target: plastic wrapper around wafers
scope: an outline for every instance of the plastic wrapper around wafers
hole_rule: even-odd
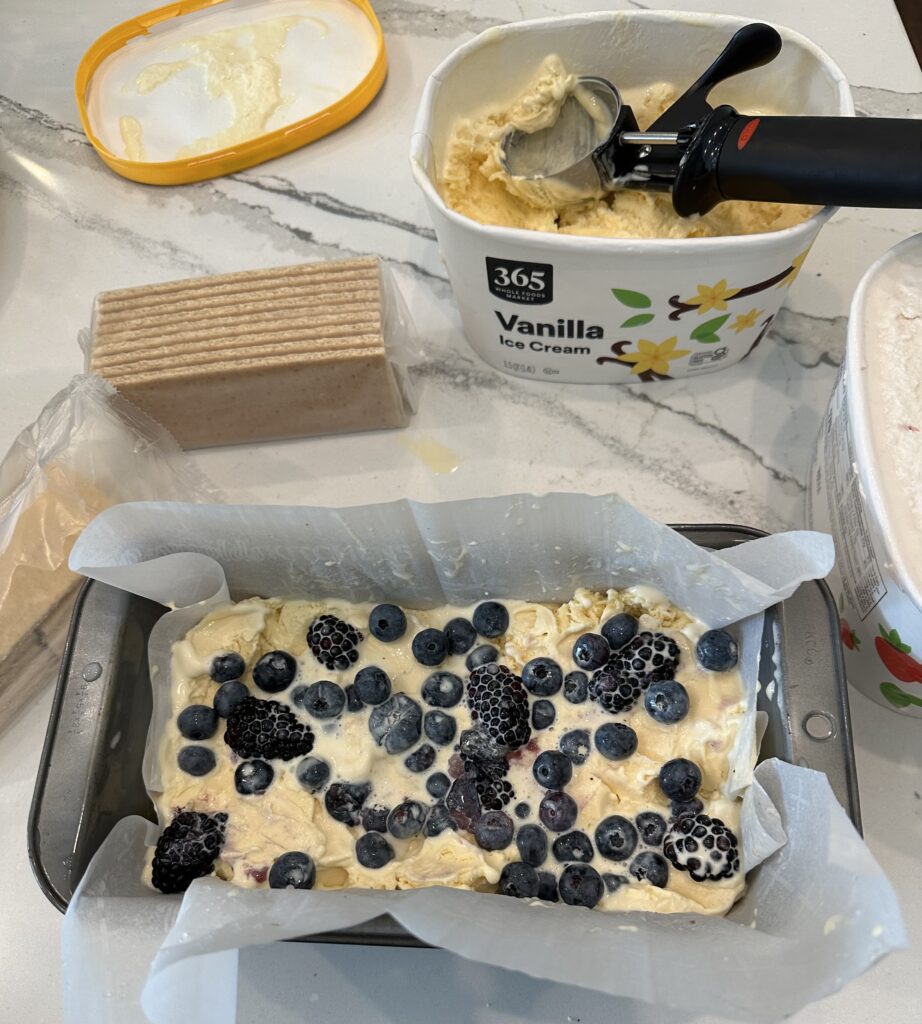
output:
[[[105,508],[123,501],[149,499],[217,500],[217,491],[191,466],[165,430],[115,393],[114,389],[96,375],[80,375],[48,402],[36,421],[22,431],[0,463],[0,730],[40,687],[53,680],[58,670],[70,609],[69,598],[81,580],[66,565],[71,548],[83,527]]]
[[[756,731],[755,698],[763,609],[789,596],[801,582],[826,575],[833,557],[829,537],[812,533],[778,534],[714,555],[640,514],[617,497],[551,494],[425,505],[408,502],[340,509],[203,506],[142,503],[110,509],[91,524],[75,546],[70,563],[77,571],[175,607],[156,627],[149,646],[155,697],[152,736],[156,735],[165,713],[170,644],[217,602],[253,594],[337,596],[356,601],[391,599],[408,605],[467,604],[489,595],[553,602],[570,597],[577,585],[600,589],[650,583],[712,627],[736,623],[751,713],[733,761],[729,790],[744,792],[741,834],[748,890],[725,919],[694,915],[614,914],[439,888],[399,892],[303,892],[241,889],[212,878],[196,880],[181,899],[145,889],[140,877],[157,829],[139,818],[122,821],[99,850],[70,906],[64,932],[66,1003],[101,1021],[129,1021],[140,1002],[148,1019],[161,1024],[187,1022],[191,1006],[204,1024],[229,1024],[235,1015],[236,949],[346,927],[389,913],[420,939],[476,961],[663,1006],[751,1021],[774,1021],[839,988],[885,953],[906,943],[894,891],[819,773],[771,760],[750,771]],[[156,787],[156,771],[148,756],[145,781]]]

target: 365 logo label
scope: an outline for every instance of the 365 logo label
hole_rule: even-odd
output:
[[[486,257],[486,265],[489,290],[494,296],[513,303],[535,305],[553,302],[553,266],[549,264]]]

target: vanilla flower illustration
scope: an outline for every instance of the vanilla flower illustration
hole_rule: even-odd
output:
[[[698,313],[702,314],[711,310],[724,311],[727,307],[727,301],[737,295],[740,289],[728,288],[726,279],[722,279],[712,286],[698,284],[698,295],[682,301],[688,306],[698,306]]]
[[[753,307],[748,313],[738,315],[735,320],[729,327],[738,334],[747,329],[754,327],[757,319],[761,311]]]
[[[796,279],[809,252],[809,247],[792,260],[791,269],[787,276],[779,283],[778,287],[789,287]]]
[[[676,349],[677,337],[673,336],[657,344],[651,341],[642,339],[638,341],[637,351],[623,354],[621,360],[635,364],[630,372],[634,375],[638,375],[651,371],[658,374],[667,375],[669,371],[670,361],[678,359],[689,354],[690,350]]]

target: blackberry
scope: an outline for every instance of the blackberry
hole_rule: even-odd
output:
[[[225,743],[240,757],[246,759],[255,758],[270,759],[276,757],[287,761],[310,753],[314,743],[314,734],[309,726],[300,722],[289,708],[274,700],[264,700],[248,696],[233,708],[227,719],[224,737]]]
[[[673,678],[679,662],[679,648],[672,639],[660,633],[645,631],[638,634],[621,649],[612,654],[605,666],[594,673],[590,686],[590,697],[606,710],[613,713],[629,710],[651,683]]]
[[[495,663],[489,663],[473,670],[469,677],[467,685],[467,700],[473,722],[477,722],[496,742],[508,750],[515,750],[527,743],[530,737],[528,694],[520,678],[506,667]]]
[[[738,840],[732,830],[719,818],[713,818],[703,813],[682,815],[671,824],[664,841],[663,848],[666,857],[678,870],[687,871],[694,880],[700,882],[732,877],[740,869]]]
[[[515,798],[515,792],[511,784],[505,777],[508,771],[508,763],[504,760],[483,760],[467,758],[461,755],[466,775],[472,779],[484,810],[501,810]]]
[[[184,811],[175,816],[158,838],[152,864],[152,885],[164,894],[184,892],[194,879],[209,875],[225,841],[227,813],[210,814],[193,811]]]
[[[358,652],[356,648],[363,638],[363,634],[355,627],[331,614],[320,615],[310,626],[307,635],[307,642],[315,658],[329,670],[346,670],[358,661]]]

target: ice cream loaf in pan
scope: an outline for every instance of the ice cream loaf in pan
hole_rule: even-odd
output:
[[[410,407],[404,376],[390,359],[406,323],[384,294],[383,268],[376,257],[236,273],[107,292],[96,298],[89,368],[109,380],[119,391],[166,427],[183,447],[191,448],[403,426],[409,421]]]
[[[738,840],[741,803],[732,784],[737,769],[755,758],[754,732],[733,638],[725,630],[708,630],[650,586],[603,593],[581,590],[560,606],[508,600],[422,611],[385,604],[255,598],[214,609],[173,646],[168,718],[156,746],[160,773],[154,797],[164,829],[148,864],[147,881],[162,892],[183,891],[195,877],[212,874],[242,887],[403,889],[443,885],[613,910],[725,913],[744,890]]]

